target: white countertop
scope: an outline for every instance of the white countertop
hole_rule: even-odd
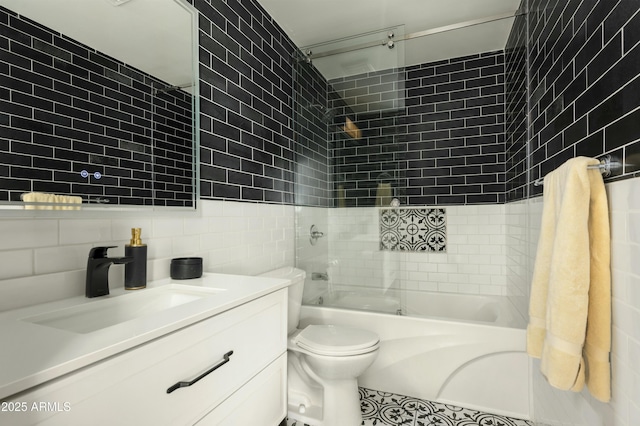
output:
[[[110,295],[91,299],[81,296],[0,313],[0,340],[2,344],[0,351],[0,400],[4,398],[126,350],[288,286],[289,280],[259,277],[205,273],[202,278],[189,280],[174,280],[168,279],[151,282],[147,288],[154,288],[169,284],[175,284],[220,289],[214,295],[91,332],[82,334],[24,321],[26,318],[79,305],[86,305],[110,298],[139,294],[146,290],[128,291],[122,289],[112,290]]]

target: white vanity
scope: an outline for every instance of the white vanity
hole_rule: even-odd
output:
[[[215,274],[206,274],[197,280],[152,282],[147,289],[133,292],[113,291],[111,295],[96,299],[76,298],[0,313],[0,402],[0,424],[90,425],[277,425],[286,415],[287,280]]]

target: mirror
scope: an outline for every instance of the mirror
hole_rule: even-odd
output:
[[[0,0],[0,79],[0,94],[3,106],[0,110],[0,203],[9,208],[53,208],[40,203],[44,192],[47,204],[56,193],[55,203],[61,203],[60,210],[112,206],[165,206],[194,208],[197,197],[197,118],[195,102],[197,98],[197,13],[193,7],[177,0]],[[23,198],[35,203],[24,203]]]

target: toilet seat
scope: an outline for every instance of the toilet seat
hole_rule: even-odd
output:
[[[378,348],[379,338],[377,334],[370,331],[356,328],[330,325],[309,325],[299,333],[294,339],[295,344],[302,349],[318,355],[335,356],[348,356],[359,355],[371,352]]]

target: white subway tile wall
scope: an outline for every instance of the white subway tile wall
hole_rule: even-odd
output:
[[[507,287],[507,295],[522,316],[528,319],[528,306],[532,261],[531,256],[535,256],[535,244],[538,240],[533,241],[533,248],[530,244],[530,207],[538,199],[519,201],[505,204],[506,237]]]
[[[328,219],[329,213],[333,210],[322,207],[310,207],[298,206],[295,213],[296,243],[295,242],[296,257],[295,266],[307,272],[305,283],[304,295],[305,301],[310,302],[327,291],[328,281],[312,279],[312,272],[325,273],[329,273],[329,278],[333,279],[332,272],[330,268],[329,247],[329,243],[334,237],[333,231],[329,228]],[[323,232],[323,237],[319,238],[312,244],[310,237],[311,225],[315,225],[318,232]]]
[[[3,237],[0,240],[0,250],[13,250],[21,248],[46,247],[58,244],[58,231],[57,222],[53,220],[27,221],[21,220],[9,219],[0,221],[0,233]]]
[[[118,246],[108,251],[111,256],[121,256],[130,238],[130,227],[142,227],[143,240],[148,246],[148,276],[150,280],[169,277],[170,258],[188,256],[203,256],[205,271],[254,275],[279,267],[294,264],[294,207],[285,205],[255,204],[243,202],[202,200],[202,209],[197,213],[154,214],[152,218],[135,213],[130,216],[117,215],[112,218],[79,219],[75,215],[65,218],[0,219],[0,232],[4,233],[0,247],[0,311],[52,300],[84,294],[86,259],[91,246]],[[123,266],[114,264],[109,273],[112,287],[123,285]]]
[[[613,294],[612,307],[613,322],[612,329],[612,401],[607,405],[592,398],[587,391],[576,393],[560,391],[551,387],[539,372],[539,360],[532,360],[532,376],[534,417],[538,425],[587,426],[634,426],[640,424],[640,328],[640,271],[637,266],[637,260],[640,253],[640,236],[637,232],[640,216],[640,179],[636,178],[607,184],[610,209],[612,261],[612,290]],[[529,281],[535,256],[535,246],[537,242],[542,208],[542,198],[538,197],[528,202],[529,230],[531,244],[528,266],[521,266],[528,269],[526,277]]]
[[[349,289],[366,287],[372,289],[389,288],[389,287],[423,291],[440,291],[489,295],[507,295],[506,228],[505,205],[463,205],[459,206],[446,206],[447,216],[447,253],[413,253],[380,251],[378,216],[378,208],[329,209],[329,228],[332,237],[329,241],[329,260],[332,282],[336,288]]]
[[[379,251],[377,208],[327,209],[220,201],[203,201],[200,214],[151,217],[134,216],[109,219],[0,219],[0,229],[4,234],[0,247],[0,310],[83,294],[85,261],[89,248],[98,244],[117,245],[112,254],[121,256],[132,226],[141,226],[149,249],[149,279],[168,276],[169,258],[196,254],[205,258],[206,271],[255,274],[282,266],[295,264],[295,255],[307,262],[313,272],[328,272],[337,286],[382,288],[389,285],[416,290],[508,295],[522,314],[526,315],[529,285],[539,230],[542,199],[538,198],[506,205],[447,206],[449,253],[392,253]],[[611,215],[613,266],[613,399],[610,405],[598,403],[585,392],[578,394],[553,390],[539,373],[537,360],[532,362],[535,417],[539,424],[560,425],[601,425],[632,426],[640,423],[640,333],[635,325],[640,323],[640,271],[634,265],[635,253],[640,252],[640,178],[608,184]],[[327,236],[312,248],[307,236],[312,221]],[[121,285],[121,266],[113,266],[112,285]]]
[[[198,235],[208,262],[205,265],[206,270],[213,272],[254,275],[283,266],[295,264],[294,239],[294,207],[285,205],[258,204],[223,201],[210,201],[203,204],[203,217],[207,219],[209,227],[207,233]]]

